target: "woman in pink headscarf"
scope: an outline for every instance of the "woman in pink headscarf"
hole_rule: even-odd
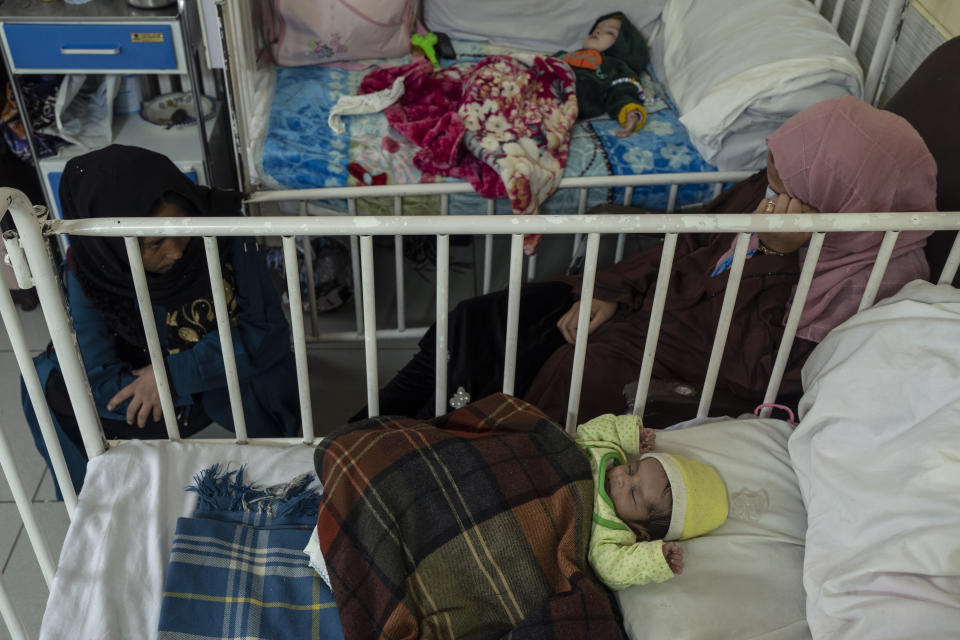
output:
[[[705,209],[710,212],[744,212],[766,213],[936,211],[936,163],[917,131],[905,119],[848,96],[821,102],[792,117],[769,140],[768,169],[720,196]],[[751,240],[717,383],[718,396],[737,398],[741,410],[761,401],[775,359],[810,233],[759,233]],[[578,423],[607,412],[625,412],[628,407],[623,388],[638,378],[650,315],[661,250],[659,245],[635,254],[596,276]],[[734,241],[729,234],[680,235],[653,370],[654,378],[701,384],[706,372],[728,279]],[[833,328],[856,312],[884,233],[880,232],[850,233],[827,233],[781,387],[781,397],[796,399],[801,390],[800,367],[817,343]],[[579,303],[580,278],[566,278],[571,289],[557,290],[558,282],[531,286],[531,298],[542,293],[538,309],[561,309],[551,316],[525,321],[521,307],[521,341],[518,359],[518,394],[561,423],[566,414]],[[480,338],[485,296],[462,302],[460,310],[470,327],[459,354],[455,310],[451,315],[451,352],[448,389],[464,386],[475,398],[481,397],[478,361],[497,350]],[[877,296],[888,297],[910,280],[928,278],[929,270],[923,252],[927,232],[901,232]],[[381,411],[389,414],[391,390],[408,389],[418,356],[381,394]],[[658,416],[656,407],[648,404],[644,422],[657,427],[688,417],[666,412]],[[520,384],[522,367],[537,372],[527,389]],[[537,350],[525,350],[523,335],[537,336]],[[417,378],[429,386],[431,408],[433,379],[420,372]],[[502,333],[502,319],[490,320],[485,324]],[[541,367],[535,355],[552,346]],[[526,363],[523,354],[535,354]]]

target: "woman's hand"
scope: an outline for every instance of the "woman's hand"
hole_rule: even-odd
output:
[[[662,545],[662,552],[667,563],[675,575],[681,574],[684,566],[683,555],[683,550],[674,542],[667,542]]]
[[[154,422],[159,421],[162,417],[162,410],[159,393],[152,365],[132,371],[136,379],[118,392],[107,404],[107,409],[111,411],[129,397],[131,399],[126,412],[126,422],[132,425],[135,419],[139,428],[144,428],[148,418],[152,415]]]
[[[794,252],[807,243],[813,234],[808,232],[766,232],[758,234],[760,242],[767,248],[778,253],[787,254]],[[803,202],[782,192],[771,199],[763,198],[754,213],[760,214],[771,213],[814,213],[818,211],[810,207]]]
[[[576,301],[571,307],[557,322],[557,326],[566,341],[571,344],[575,343],[579,317],[580,301]],[[617,303],[598,300],[594,298],[592,302],[588,335],[593,333],[595,329],[612,317],[617,309]]]

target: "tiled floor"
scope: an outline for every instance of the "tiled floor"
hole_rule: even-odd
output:
[[[56,500],[51,477],[35,448],[21,411],[18,368],[5,330],[0,335],[0,424],[9,442],[44,536],[54,558],[58,557],[69,523],[63,504]],[[364,352],[361,341],[326,345],[313,344],[308,347],[312,402],[316,430],[320,434],[338,426],[365,404]],[[0,477],[0,557],[3,563],[3,583],[29,637],[37,637],[48,592],[6,480]],[[407,297],[405,316],[409,327],[424,326],[432,321],[434,313],[434,274],[431,267],[415,271],[408,262],[405,269]],[[396,327],[396,303],[393,254],[391,240],[377,244],[376,265],[378,327]],[[482,249],[454,244],[451,250],[450,306],[462,299],[478,293],[481,280],[472,268],[474,261],[482,260]],[[414,338],[380,343],[379,374],[382,385],[410,358],[416,344]],[[36,354],[46,346],[49,337],[41,313],[39,309],[20,313],[30,351]],[[570,258],[570,239],[555,239],[550,251],[541,250],[541,256],[552,255],[553,259],[540,258],[537,273],[558,273]],[[343,307],[320,317],[323,331],[340,331],[355,328],[351,300]],[[504,238],[495,255],[492,289],[502,288],[506,284],[508,260],[503,250],[508,241]],[[215,425],[201,435],[209,437],[231,435]],[[6,627],[0,626],[0,640],[9,639]]]

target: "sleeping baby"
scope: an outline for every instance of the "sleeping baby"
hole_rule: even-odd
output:
[[[578,119],[588,119],[606,114],[620,122],[622,128],[616,132],[619,137],[624,137],[641,128],[646,118],[642,88],[639,79],[647,64],[649,58],[646,44],[641,34],[622,12],[603,15],[594,24],[579,50],[571,52],[560,52],[555,56],[562,59],[572,67],[576,77],[576,94],[579,110]]]
[[[683,540],[705,534],[723,524],[728,514],[727,494],[722,480],[712,467],[694,459],[663,453],[652,453],[656,432],[642,426],[638,416],[605,414],[578,426],[577,443],[588,455],[595,481],[596,490],[588,558],[598,577],[612,590],[622,590],[632,585],[666,581],[683,570],[683,551],[674,540]]]

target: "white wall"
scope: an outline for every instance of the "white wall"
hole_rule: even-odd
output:
[[[917,9],[943,33],[945,37],[954,37],[960,35],[960,3],[955,0],[913,0],[913,4],[916,5]]]

